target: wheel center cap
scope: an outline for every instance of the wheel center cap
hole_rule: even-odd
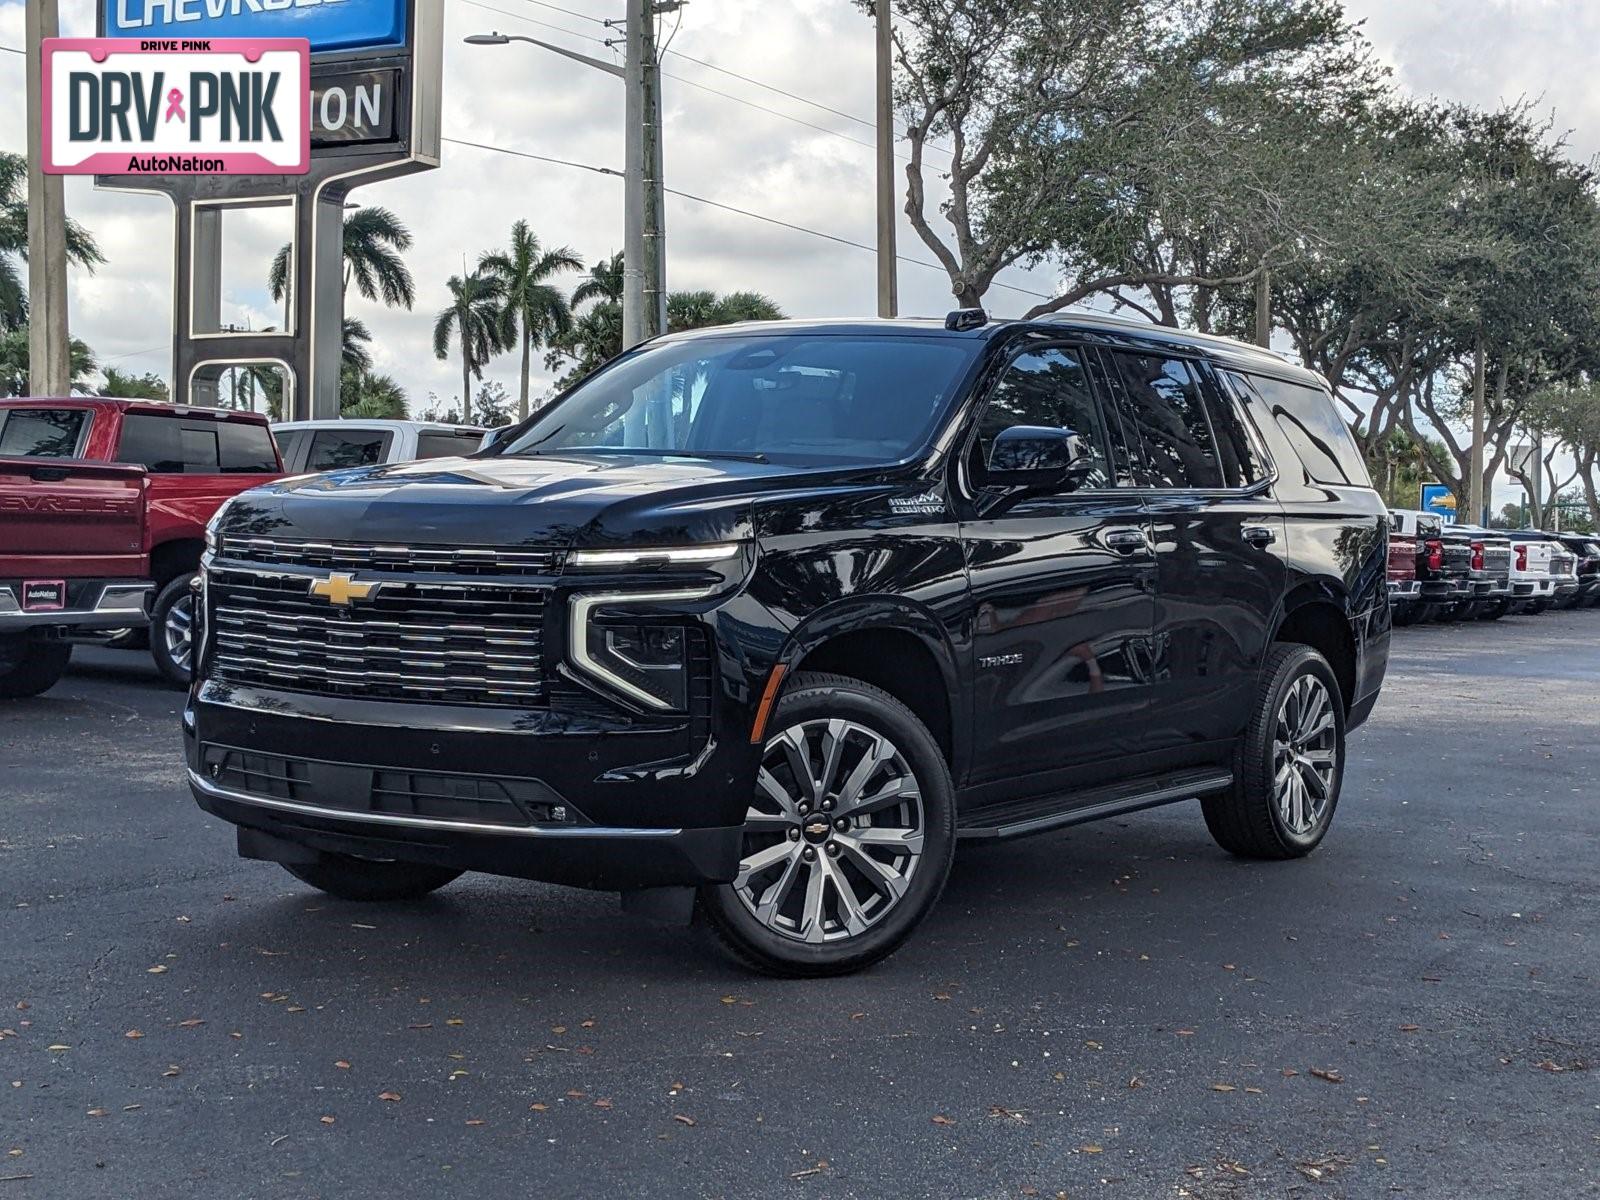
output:
[[[831,827],[829,821],[823,818],[813,817],[805,822],[801,828],[805,839],[814,844],[821,844],[827,840]]]

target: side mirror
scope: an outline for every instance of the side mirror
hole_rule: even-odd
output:
[[[999,433],[990,447],[984,477],[985,485],[1042,492],[1071,489],[1083,481],[1093,470],[1093,461],[1082,438],[1070,430],[1053,427],[1012,426]]]

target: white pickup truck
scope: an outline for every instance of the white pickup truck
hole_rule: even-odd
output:
[[[1553,570],[1557,546],[1542,534],[1526,531],[1509,531],[1513,552],[1511,571],[1514,609],[1539,614],[1550,607],[1557,593],[1558,580]]]
[[[456,456],[471,453],[480,447],[486,431],[481,427],[405,420],[331,419],[327,420],[274,423],[271,430],[281,453],[285,471],[292,475],[372,465]]]

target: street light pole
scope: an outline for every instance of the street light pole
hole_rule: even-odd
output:
[[[622,313],[623,350],[666,331],[665,252],[659,73],[655,50],[654,19],[657,13],[679,7],[673,0],[627,0],[625,65],[621,67],[530,36],[494,33],[470,35],[463,40],[473,45],[503,45],[515,41],[531,44],[623,79],[625,85],[624,258]]]
[[[63,177],[42,173],[42,110],[43,106],[42,41],[59,35],[58,0],[28,0],[25,6],[26,81],[28,112],[28,205],[27,216],[29,323],[29,393],[35,396],[64,396],[70,393],[71,379],[68,319]]]
[[[877,187],[877,280],[878,316],[885,318],[896,317],[898,308],[896,239],[894,133],[893,121],[891,0],[876,0],[876,147]]]

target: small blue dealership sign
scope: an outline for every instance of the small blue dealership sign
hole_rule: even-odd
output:
[[[1447,525],[1457,521],[1457,507],[1454,494],[1448,486],[1441,484],[1423,484],[1421,491],[1421,508],[1425,511],[1439,515]]]
[[[307,38],[312,53],[405,45],[409,0],[102,0],[103,36],[130,38]]]

